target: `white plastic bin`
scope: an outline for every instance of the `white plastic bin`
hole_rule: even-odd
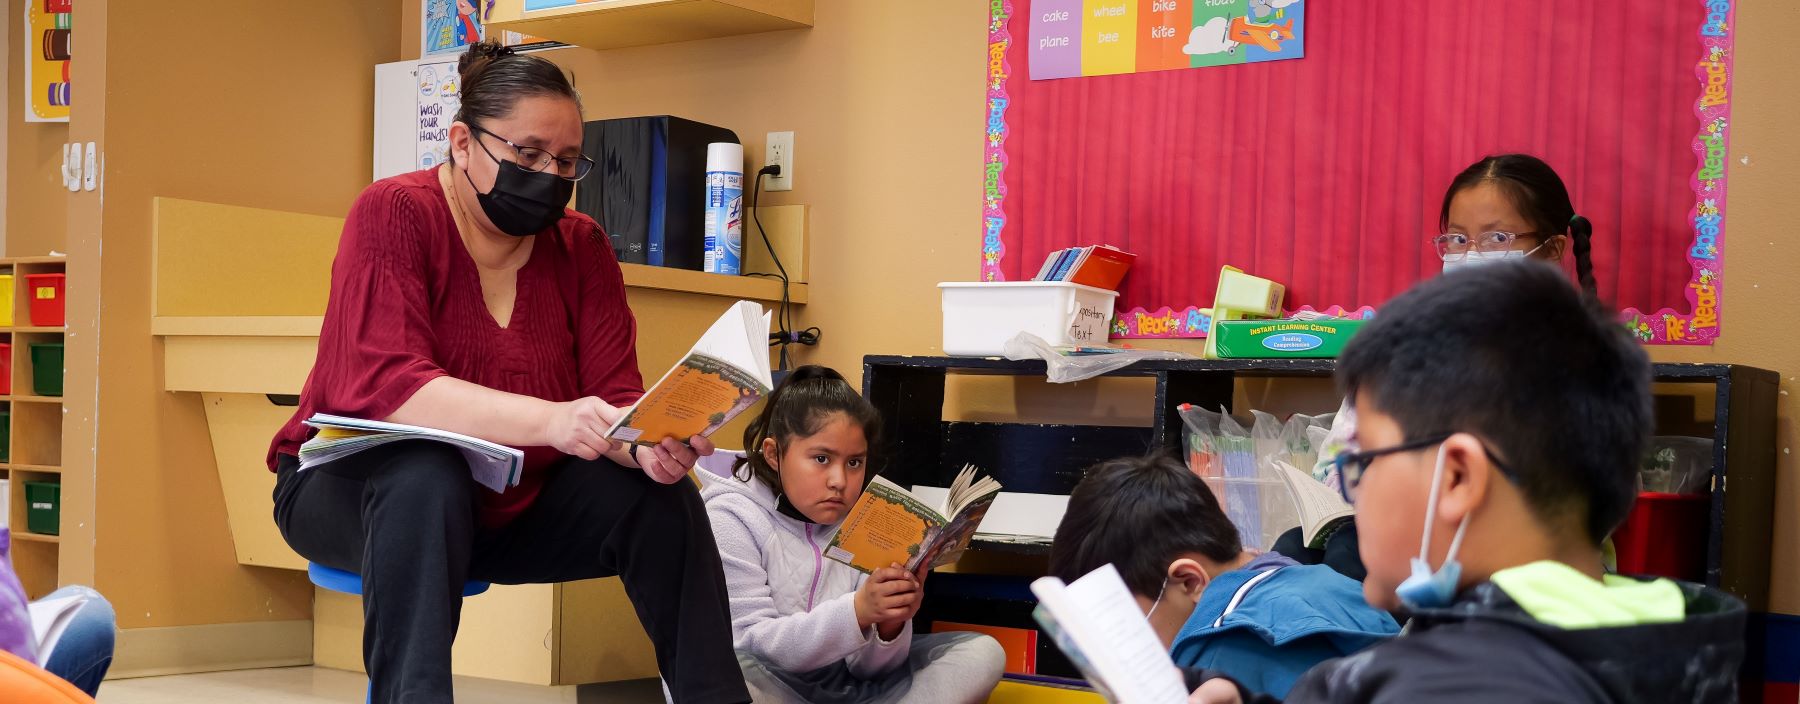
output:
[[[1108,340],[1117,292],[1065,282],[940,282],[943,313],[943,353],[954,356],[1001,356],[1005,343],[1021,332],[1029,332],[1054,345],[1101,345]]]

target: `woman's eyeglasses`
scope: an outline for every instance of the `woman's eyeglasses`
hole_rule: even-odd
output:
[[[535,172],[551,171],[562,178],[572,181],[578,181],[590,173],[596,162],[586,156],[558,157],[542,149],[534,147],[518,145],[484,128],[470,124],[470,130],[492,137],[512,148],[515,154],[513,162],[520,167]],[[492,156],[492,152],[483,143],[482,148]]]

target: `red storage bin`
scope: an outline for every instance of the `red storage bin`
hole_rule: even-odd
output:
[[[1613,534],[1619,573],[1629,575],[1651,575],[1697,582],[1704,581],[1707,528],[1710,504],[1709,496],[1702,494],[1677,494],[1642,492],[1626,520]]]
[[[35,274],[25,276],[27,286],[26,293],[29,299],[29,312],[32,325],[55,327],[65,325],[65,273]]]
[[[10,343],[0,343],[0,395],[12,395],[12,368],[11,347]]]

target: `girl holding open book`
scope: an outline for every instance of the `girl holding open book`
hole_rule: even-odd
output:
[[[875,475],[869,464],[880,428],[880,414],[833,369],[807,365],[791,373],[768,398],[764,411],[745,430],[746,456],[739,460],[730,479],[705,475],[702,493],[725,567],[737,659],[756,702],[942,702],[948,704],[985,701],[1000,678],[1005,656],[999,644],[988,636],[969,633],[914,635],[911,622],[921,603],[925,568],[915,575],[895,565],[865,575],[850,566],[825,558],[822,552]]]
[[[582,153],[583,124],[579,99],[564,73],[549,61],[484,42],[472,45],[460,60],[461,107],[448,129],[451,161],[443,166],[376,181],[361,194],[344,222],[316,359],[293,420],[274,439],[268,462],[276,472],[275,519],[289,545],[313,563],[360,574],[365,617],[364,654],[375,702],[452,702],[451,660],[465,579],[507,584],[560,582],[618,575],[652,641],[674,702],[750,702],[728,641],[731,630],[720,561],[697,489],[685,476],[698,457],[713,452],[705,438],[665,439],[658,446],[626,446],[606,439],[608,429],[644,392],[635,353],[636,327],[616,258],[594,220],[566,208],[574,185],[594,167]],[[451,445],[423,440],[396,442],[301,470],[297,456],[315,412],[445,430],[524,450],[519,483],[497,494],[476,484],[464,457]]]

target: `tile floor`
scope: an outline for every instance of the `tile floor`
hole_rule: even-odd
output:
[[[114,680],[105,681],[100,690],[99,704],[337,704],[365,701],[367,681],[362,674],[316,667],[295,667]],[[458,704],[659,704],[663,701],[658,683],[652,680],[602,685],[546,687],[461,677],[456,680]]]

